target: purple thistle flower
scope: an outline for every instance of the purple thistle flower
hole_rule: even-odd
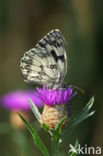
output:
[[[74,92],[73,94],[73,89],[70,85],[68,88],[64,89],[60,88],[57,90],[51,89],[47,89],[45,85],[42,89],[37,88],[36,90],[36,94],[35,95],[42,100],[42,102],[48,106],[58,105],[61,104],[65,104],[69,102],[77,93],[78,92]]]
[[[63,124],[64,127],[68,126],[69,122],[69,117],[70,113],[68,113],[68,111],[66,107],[66,104],[78,93],[76,92],[73,93],[73,89],[70,85],[69,87],[64,89],[65,88],[60,88],[57,90],[51,89],[47,89],[45,86],[41,89],[37,88],[36,92],[38,93],[36,94],[40,99],[41,97],[42,102],[44,103],[44,107],[41,117],[41,122],[42,124],[45,123],[50,127],[48,128],[54,129],[61,119],[66,116],[67,118],[67,119]]]
[[[2,97],[1,96],[0,102],[2,105],[4,107],[10,110],[22,110],[24,111],[32,109],[30,107],[29,101],[29,98],[31,98],[37,107],[42,107],[43,105],[43,103],[41,99],[36,95],[37,93],[35,91],[31,90],[26,91],[18,90],[17,91],[11,92],[10,92],[6,94]]]

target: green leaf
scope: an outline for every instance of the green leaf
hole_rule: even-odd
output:
[[[61,136],[62,132],[62,126],[66,119],[67,119],[66,115],[64,118],[60,120],[60,121],[57,125],[53,133],[53,140],[56,142],[58,142]]]
[[[29,122],[26,121],[22,115],[18,113],[19,116],[26,126],[31,134],[34,140],[35,145],[40,149],[44,156],[49,156],[49,155],[48,151],[46,147],[42,141],[40,137],[36,131]]]
[[[90,110],[93,105],[94,101],[94,97],[92,97],[82,110],[78,116],[73,120],[68,128],[64,131],[63,136],[64,138],[70,130],[75,126],[87,118],[93,115],[95,111],[90,112]]]
[[[46,123],[43,123],[42,126],[43,127],[45,131],[50,132],[48,133],[52,134],[52,131]]]
[[[94,97],[93,96],[82,110],[80,114],[79,114],[81,117],[88,113],[91,108],[93,105],[94,101]]]
[[[51,130],[50,129],[46,123],[43,123],[42,125],[43,127],[47,132]]]
[[[94,111],[90,112],[89,111],[93,105],[94,101],[94,97],[93,96],[90,100],[82,110],[78,116],[75,118],[77,119],[73,119],[75,120],[71,123],[71,127],[73,127],[81,122],[87,118],[94,114]]]
[[[46,123],[43,123],[42,126],[46,132],[47,131],[52,137],[53,135],[53,130],[50,129]]]
[[[29,102],[31,106],[32,111],[39,122],[41,123],[41,115],[38,109],[32,100],[32,99],[29,98]]]

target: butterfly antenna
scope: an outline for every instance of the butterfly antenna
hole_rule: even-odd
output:
[[[74,85],[69,85],[71,86],[76,89],[78,89],[83,95],[85,93],[84,89],[78,87]]]

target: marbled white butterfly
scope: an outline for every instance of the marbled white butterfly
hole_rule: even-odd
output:
[[[21,63],[20,67],[24,76],[25,80],[25,82],[37,83],[38,84],[45,85],[50,88],[58,89],[58,88],[63,86],[63,80],[65,76],[67,69],[67,58],[66,54],[65,41],[63,36],[61,32],[57,29],[51,31],[39,41],[35,47],[35,48],[30,49],[29,51],[25,53],[23,58],[21,59]]]

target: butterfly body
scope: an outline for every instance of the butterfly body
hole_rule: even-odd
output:
[[[24,76],[26,82],[35,83],[42,85],[46,85],[48,87],[52,88],[57,89],[60,87],[62,87],[63,83],[62,83],[66,73],[67,67],[67,59],[65,45],[65,41],[63,36],[61,32],[57,29],[51,31],[39,41],[35,47],[35,48],[30,49],[29,51],[25,53],[23,58],[21,59],[21,63],[20,67]]]

